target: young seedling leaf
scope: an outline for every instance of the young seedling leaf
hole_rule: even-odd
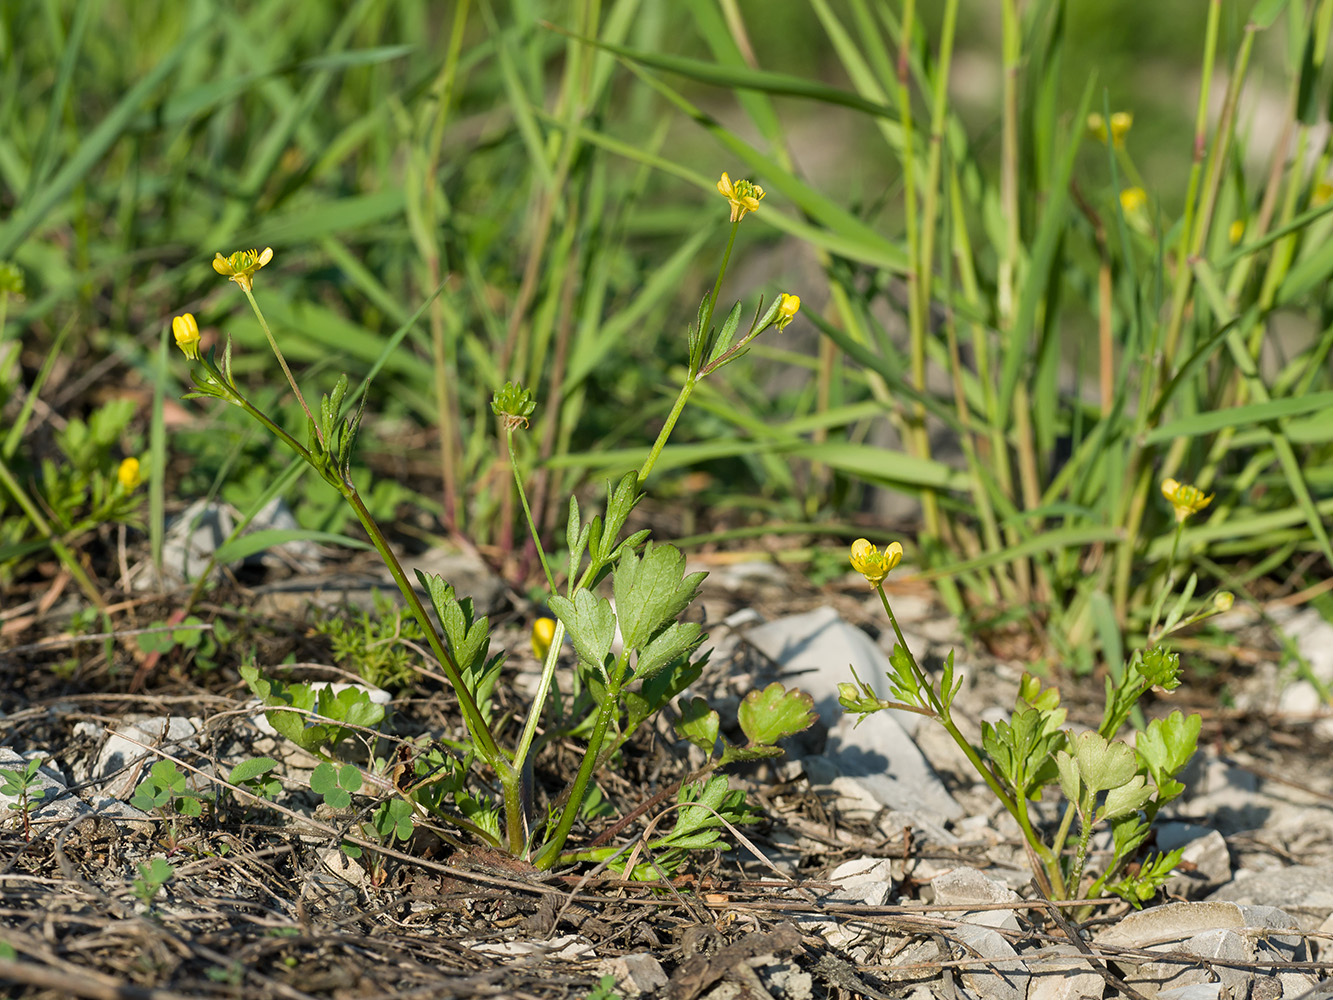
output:
[[[1129,781],[1108,791],[1103,805],[1097,815],[1097,820],[1112,820],[1135,813],[1144,806],[1152,796],[1154,790],[1147,785],[1143,775],[1134,774]]]
[[[797,689],[786,691],[780,683],[774,682],[761,691],[752,691],[747,694],[738,709],[738,721],[751,747],[773,746],[782,739],[800,732],[812,725],[817,717],[811,696]]]
[[[1178,709],[1164,719],[1155,719],[1136,737],[1136,747],[1154,781],[1165,796],[1169,786],[1173,791],[1172,798],[1179,794],[1180,784],[1170,780],[1186,766],[1196,750],[1202,722],[1201,715],[1193,714],[1187,717]]]
[[[1094,792],[1118,788],[1130,781],[1138,770],[1137,759],[1133,749],[1122,742],[1112,742],[1105,739],[1097,732],[1088,731],[1078,735],[1071,743],[1082,781]]]
[[[682,707],[681,719],[675,725],[676,732],[682,737],[700,748],[711,757],[716,747],[720,720],[717,712],[711,709],[704,699],[696,697]]]

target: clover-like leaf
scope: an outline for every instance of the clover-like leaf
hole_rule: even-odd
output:
[[[406,800],[394,798],[381,803],[373,812],[371,822],[373,827],[382,840],[387,842],[396,839],[404,841],[411,837],[414,830],[413,810],[411,805]]]
[[[774,682],[761,691],[750,691],[738,708],[738,721],[751,746],[773,746],[780,740],[809,728],[817,717],[811,696],[797,689],[787,691],[780,683]]]
[[[718,713],[711,709],[704,699],[696,697],[682,707],[680,720],[675,725],[676,732],[682,737],[702,749],[707,754],[711,756],[716,746],[720,722]]]
[[[360,772],[353,765],[344,765],[341,769],[326,761],[316,766],[311,776],[310,783],[311,790],[320,795],[331,808],[342,809],[351,804],[351,792],[359,790],[362,784]]]

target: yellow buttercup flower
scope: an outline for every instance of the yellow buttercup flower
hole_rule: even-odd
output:
[[[126,492],[132,492],[141,484],[141,464],[139,459],[134,457],[127,457],[120,463],[117,473],[117,479]]]
[[[860,538],[851,545],[850,562],[855,570],[863,575],[867,581],[877,587],[899,563],[903,555],[902,545],[896,541],[891,543],[881,552],[865,538]]]
[[[1203,510],[1211,503],[1214,495],[1205,495],[1197,487],[1168,478],[1163,481],[1161,487],[1162,494],[1173,506],[1177,522],[1181,523],[1193,514]]]
[[[731,208],[730,221],[734,223],[739,222],[748,211],[756,211],[764,195],[764,189],[744,178],[733,183],[726,172],[723,172],[716,189],[727,198]]]
[[[1239,243],[1243,237],[1245,230],[1245,221],[1237,219],[1230,224],[1228,231],[1228,237],[1231,245],[1235,245]]]
[[[1120,192],[1119,198],[1122,209],[1128,216],[1142,211],[1146,205],[1148,200],[1146,192],[1141,187],[1129,187]]]
[[[800,296],[784,293],[781,296],[776,325],[778,330],[782,331],[789,325],[800,308]]]
[[[1328,202],[1333,196],[1333,184],[1325,180],[1320,180],[1314,187],[1311,197],[1311,207],[1318,207]]]
[[[273,251],[270,246],[262,251],[255,249],[238,251],[224,258],[221,252],[217,253],[212,263],[215,270],[247,291],[251,290],[253,273],[267,264],[273,259]]]
[[[544,661],[550,648],[554,636],[556,624],[554,620],[543,616],[535,621],[532,628],[531,641],[534,654],[539,661]]]
[[[172,318],[172,329],[176,344],[180,348],[187,359],[195,361],[200,359],[199,349],[200,335],[197,323],[193,314],[188,313]]]

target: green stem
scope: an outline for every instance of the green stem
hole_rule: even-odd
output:
[[[324,462],[252,404],[227,381],[212,362],[202,358],[200,362],[226,394],[226,398],[258,421],[314,468],[342,495],[357,517],[386,566],[420,626],[456,694],[469,734],[481,755],[497,775],[504,790],[507,838],[512,852],[517,853],[522,849],[525,827],[519,785],[519,775],[496,742],[455,660],[443,642],[430,617],[378,524],[365,506],[349,477],[326,468]]]
[[[1185,522],[1178,520],[1168,563],[1168,579],[1155,601],[1147,634],[1149,646],[1154,646],[1158,637],[1154,635],[1166,600],[1176,583],[1177,554]]]
[[[1092,826],[1080,817],[1080,831],[1074,860],[1071,870],[1068,884],[1077,894],[1088,854],[1088,847],[1092,832]]]
[[[1008,793],[953,721],[946,700],[948,693],[937,693],[917,661],[905,640],[888,601],[881,582],[876,587],[898,642],[906,654],[920,689],[936,712],[936,717],[996,797],[1019,825],[1028,844],[1039,857],[1056,894],[1063,899],[1065,894],[1065,884],[1059,868],[1058,859],[1033,828],[1025,806]]]
[[[707,346],[708,336],[722,282],[726,273],[738,230],[739,222],[732,224],[728,241],[712,292],[708,297],[705,309],[691,349],[688,374],[669,415],[638,475],[638,484],[642,486],[656,463],[698,380],[706,373],[701,371]],[[713,364],[709,370],[718,366]]]
[[[716,303],[720,293],[720,289],[730,258],[740,223],[736,222],[732,224],[728,241],[715,283],[713,290],[709,297],[707,309],[699,332],[701,337],[706,335],[716,308]]]
[[[619,707],[621,686],[624,670],[628,663],[628,651],[624,651],[615,667],[615,676],[607,688],[596,718],[593,731],[555,832],[532,861],[540,870],[548,870],[556,864],[577,816],[579,805],[583,800],[593,773],[597,766],[600,748],[604,741],[612,719]]]
[[[687,378],[679,393],[674,405],[648,456],[638,474],[638,484],[642,486],[651,472],[695,386],[698,376],[692,373]]]
[[[282,353],[250,288],[245,286],[241,286],[248,299],[272,350],[280,365],[298,401],[309,419],[315,427],[316,435],[321,445],[325,444],[320,425],[315,419]]]
[[[507,449],[509,463],[512,471],[515,483],[531,536],[533,540],[551,593],[556,593],[556,584],[533,517],[515,456],[513,444],[514,430],[511,426],[507,431]]]

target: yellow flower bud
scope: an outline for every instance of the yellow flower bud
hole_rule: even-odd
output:
[[[535,656],[539,661],[544,661],[548,653],[554,636],[556,625],[555,621],[550,618],[543,617],[537,619],[532,626],[531,639],[532,648]]]
[[[1233,607],[1234,601],[1234,594],[1229,591],[1220,591],[1213,596],[1213,606],[1215,611],[1219,613],[1224,613],[1228,611]]]
[[[215,270],[247,291],[251,290],[253,274],[272,260],[274,251],[270,247],[260,251],[256,249],[237,251],[225,258],[219,251],[212,262]]]
[[[1235,245],[1239,243],[1244,236],[1245,228],[1245,221],[1237,219],[1230,224],[1228,231],[1228,237],[1231,245]]]
[[[801,302],[799,296],[783,293],[781,297],[776,325],[779,331],[785,330],[799,310]]]
[[[141,484],[141,464],[139,459],[134,457],[127,457],[120,463],[117,473],[117,478],[120,484],[127,493],[135,490]]]
[[[1120,111],[1112,114],[1110,120],[1110,132],[1113,143],[1117,145],[1121,145],[1125,136],[1132,126],[1133,122],[1133,116],[1131,112]]]
[[[875,586],[880,585],[887,576],[901,561],[903,554],[902,545],[896,541],[891,543],[881,552],[866,539],[862,538],[855,541],[851,548],[850,561],[855,570],[863,575],[868,582]]]
[[[1121,111],[1112,113],[1110,120],[1109,137],[1115,146],[1119,146],[1123,144],[1124,137],[1132,127],[1134,115],[1130,112]],[[1086,122],[1087,130],[1100,142],[1106,143],[1108,137],[1108,129],[1106,120],[1102,114],[1094,112],[1088,115]]]
[[[1161,486],[1162,494],[1173,506],[1177,522],[1181,523],[1193,514],[1205,509],[1212,501],[1214,495],[1204,495],[1197,487],[1168,478],[1164,480]]]
[[[727,198],[731,208],[730,221],[734,223],[739,222],[748,211],[756,211],[764,195],[764,190],[758,185],[743,179],[733,183],[726,172],[723,172],[716,189]]]
[[[195,317],[190,312],[173,318],[172,323],[172,329],[176,344],[180,348],[187,359],[194,361],[200,359],[199,349],[200,335]]]

